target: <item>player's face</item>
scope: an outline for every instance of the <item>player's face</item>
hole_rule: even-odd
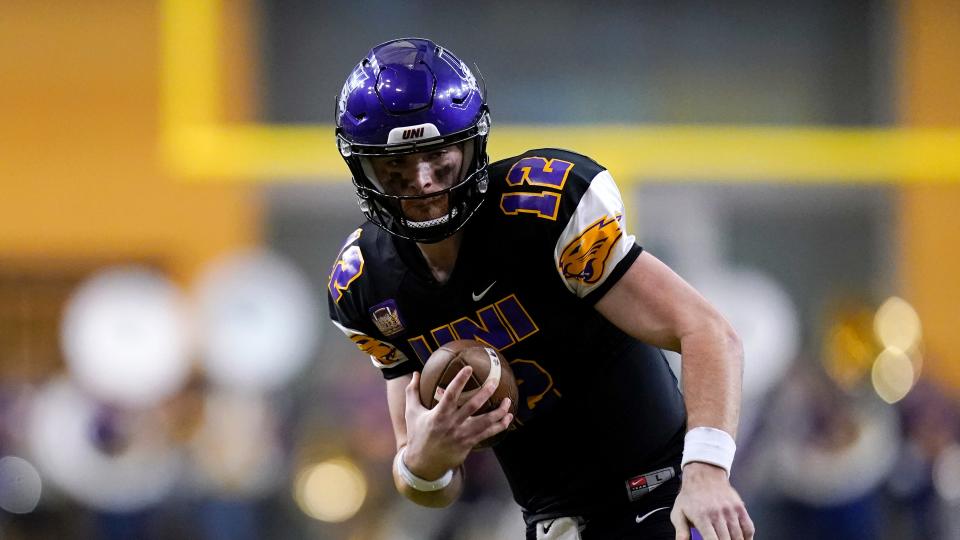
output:
[[[370,160],[376,177],[385,193],[390,195],[413,196],[434,193],[451,187],[459,181],[463,162],[463,150],[461,145],[453,145],[432,150],[408,155],[376,157]],[[426,221],[444,216],[448,211],[448,196],[442,195],[436,197],[417,200],[405,200],[401,203],[403,212],[408,219],[415,221]]]

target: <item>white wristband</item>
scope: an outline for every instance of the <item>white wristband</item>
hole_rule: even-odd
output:
[[[453,471],[449,470],[437,480],[426,480],[417,476],[408,469],[403,460],[405,455],[406,447],[404,445],[397,454],[394,461],[399,474],[407,485],[416,490],[426,492],[438,491],[443,489],[449,485],[453,478]]]
[[[723,468],[729,477],[736,450],[736,445],[732,437],[725,431],[709,427],[696,427],[687,432],[685,438],[681,469],[689,462],[703,462]]]

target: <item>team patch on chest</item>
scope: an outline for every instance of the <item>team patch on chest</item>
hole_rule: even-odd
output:
[[[395,299],[389,299],[372,307],[369,311],[372,321],[378,329],[384,336],[391,337],[401,333],[406,330]]]

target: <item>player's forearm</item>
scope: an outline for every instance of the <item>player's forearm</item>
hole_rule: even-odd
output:
[[[742,385],[743,355],[741,342],[731,326],[724,319],[720,318],[704,324],[681,338],[682,372],[682,384],[688,419],[688,429],[704,426],[722,429],[735,438],[739,419]]]
[[[399,473],[396,463],[394,463],[393,470],[393,477],[396,488],[401,494],[413,502],[422,506],[438,508],[447,507],[459,497],[463,489],[464,476],[462,466],[453,470],[453,476],[451,482],[447,486],[442,489],[434,491],[422,491],[415,489],[408,484]]]

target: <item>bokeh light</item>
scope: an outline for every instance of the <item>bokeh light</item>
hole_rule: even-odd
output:
[[[156,404],[179,390],[186,382],[190,369],[188,325],[185,316],[185,304],[176,286],[162,275],[149,269],[136,267],[107,269],[96,274],[84,283],[68,302],[63,319],[61,338],[65,357],[72,374],[84,388],[105,400],[129,406],[140,407]]]
[[[335,458],[323,462],[305,466],[297,475],[294,487],[294,498],[303,512],[314,519],[327,522],[341,522],[351,518],[359,511],[367,495],[367,481],[362,471],[348,458]]]
[[[109,452],[96,442],[94,426],[97,421],[97,405],[68,379],[55,379],[45,385],[38,394],[28,422],[27,435],[31,458],[44,478],[82,505],[95,509],[118,512],[136,511],[157,503],[171,493],[183,465],[154,416],[144,416],[137,421],[135,432],[127,434],[125,443],[117,451]]]
[[[871,332],[872,314],[864,306],[848,306],[839,309],[830,316],[824,342],[824,350],[823,363],[826,373],[842,388],[849,390],[858,384],[868,373],[875,362],[879,349]]]
[[[890,347],[909,352],[918,346],[922,336],[922,329],[920,319],[914,308],[907,302],[901,298],[894,296],[886,300],[877,311],[874,320],[874,331],[877,338],[885,347]]]
[[[318,344],[321,325],[316,297],[307,280],[293,264],[276,254],[264,250],[235,254],[213,263],[206,269],[195,290],[197,317],[200,327],[200,346],[203,364],[210,378],[220,385],[245,390],[267,391],[275,389],[288,382],[306,366]]]
[[[42,485],[39,474],[30,462],[22,458],[14,456],[7,456],[0,459],[0,508],[15,514],[24,514],[32,512],[36,507],[41,497]]]
[[[954,443],[946,448],[941,452],[934,465],[933,478],[934,487],[939,496],[946,501],[953,503],[960,502],[960,444]]]
[[[881,352],[876,359],[872,368],[871,379],[875,391],[879,397],[888,403],[895,403],[905,397],[912,387],[916,379],[913,364],[909,355],[898,349],[889,346]]]

